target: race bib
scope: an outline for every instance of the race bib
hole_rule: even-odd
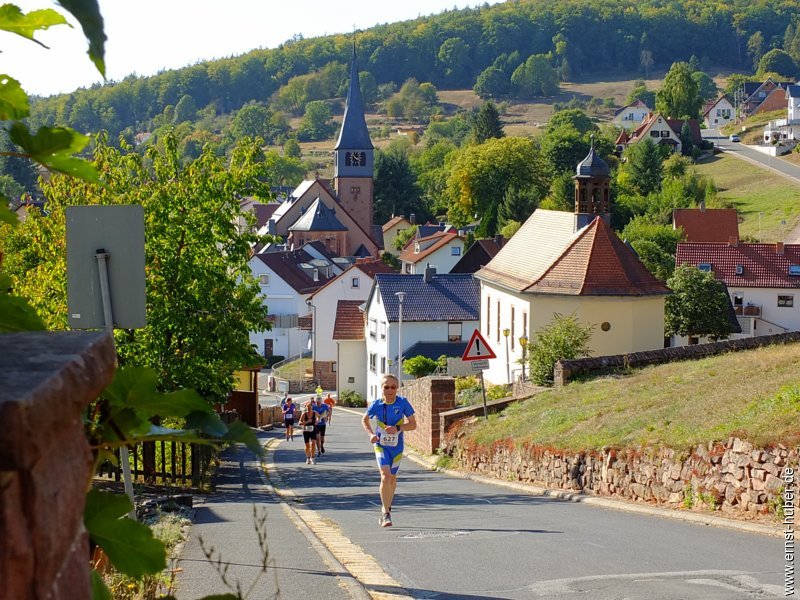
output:
[[[315,430],[315,426],[313,425],[306,425],[303,427],[303,431],[306,432],[314,432]]]
[[[379,444],[384,447],[396,447],[399,441],[399,434],[392,434],[382,433],[380,437]]]
[[[284,416],[285,420],[293,420],[294,416],[292,413],[285,413]]]

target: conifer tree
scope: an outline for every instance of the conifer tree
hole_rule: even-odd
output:
[[[482,105],[474,119],[472,131],[475,141],[480,144],[491,138],[500,138],[504,137],[503,123],[500,119],[498,110],[493,102],[487,101]]]

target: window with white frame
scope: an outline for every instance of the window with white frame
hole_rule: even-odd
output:
[[[370,371],[375,372],[376,372],[377,358],[377,354],[375,353],[370,353],[369,358],[369,367]]]
[[[458,342],[462,341],[462,322],[448,322],[448,342]]]
[[[260,275],[259,276],[259,284],[262,286],[269,286],[270,279],[269,274],[262,274]]]
[[[352,277],[351,280],[351,287],[354,288],[359,288],[360,286],[360,281],[359,277]]]
[[[455,246],[451,247],[451,255],[454,256],[460,256],[461,254],[461,248],[458,246]]]
[[[670,137],[669,131],[665,130],[662,130],[661,133],[661,138],[666,138]]]
[[[369,322],[369,334],[372,339],[377,339],[377,320],[375,319],[370,319]]]
[[[380,339],[385,341],[386,337],[386,331],[387,329],[386,322],[382,321],[380,323]]]

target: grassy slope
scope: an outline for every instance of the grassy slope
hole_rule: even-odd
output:
[[[800,219],[800,207],[797,202],[797,198],[800,193],[800,184],[750,163],[730,156],[719,155],[696,166],[697,170],[700,174],[712,177],[719,190],[719,199],[724,203],[737,209],[742,220],[740,224],[740,235],[771,242],[783,240]]]
[[[606,446],[659,445],[682,449],[712,440],[724,440],[734,433],[759,445],[782,443],[788,445],[800,443],[800,378],[796,367],[800,358],[800,343],[765,348],[704,359],[649,367],[625,376],[612,376],[576,383],[546,392],[510,407],[501,415],[476,423],[469,435],[479,443],[487,444],[504,439],[514,439],[516,444],[530,443],[572,450],[593,450]]]

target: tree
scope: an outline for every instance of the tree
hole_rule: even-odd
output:
[[[104,174],[105,188],[63,176],[53,176],[43,189],[48,204],[49,216],[30,218],[3,238],[3,248],[26,248],[23,253],[9,252],[5,266],[20,293],[27,295],[51,328],[63,329],[66,325],[66,287],[64,237],[66,207],[75,204],[143,204],[145,212],[148,326],[119,337],[117,347],[121,364],[155,368],[161,391],[192,387],[210,402],[225,400],[232,385],[232,372],[252,360],[249,332],[264,330],[266,311],[247,263],[255,235],[239,231],[236,218],[253,219],[240,211],[239,196],[267,197],[269,187],[260,182],[265,170],[259,148],[246,139],[235,147],[228,166],[208,149],[196,160],[182,167],[174,136],[167,135],[162,149],[148,148],[146,161],[128,146],[116,151],[100,138],[94,151],[94,165]]]
[[[533,338],[528,347],[528,356],[531,378],[537,385],[552,385],[555,365],[561,359],[571,359],[589,355],[588,343],[593,333],[593,327],[589,325],[582,325],[575,314],[567,316],[555,313],[550,324],[536,331]]]
[[[236,140],[245,137],[259,137],[267,141],[269,137],[270,121],[272,116],[272,112],[270,108],[262,103],[254,102],[243,105],[235,114],[231,122],[230,132]]]
[[[500,234],[502,235],[505,240],[509,240],[519,229],[523,223],[511,220],[513,221],[507,221],[500,230]]]
[[[757,70],[762,56],[764,55],[765,42],[764,37],[761,31],[757,31],[749,37],[747,44],[747,52],[752,62],[752,69]]]
[[[702,71],[693,71],[692,77],[698,87],[698,93],[703,101],[714,99],[717,97],[718,89],[712,78],[706,73]]]
[[[197,107],[193,98],[189,94],[184,94],[175,106],[174,121],[176,124],[194,120],[197,112]]]
[[[393,241],[393,245],[395,250],[400,251],[403,249],[410,239],[411,239],[415,236],[418,229],[418,225],[412,225],[412,226],[402,231],[398,232]]]
[[[529,98],[555,95],[559,90],[557,71],[551,66],[548,55],[543,54],[531,55],[531,56],[513,72],[511,79],[512,89],[515,95],[522,98]]]
[[[374,223],[386,223],[393,215],[416,213],[421,220],[427,217],[427,212],[420,199],[420,193],[415,174],[406,153],[400,149],[391,148],[386,151],[377,150],[375,154],[374,177]]]
[[[520,138],[508,137],[491,139],[483,144],[463,148],[453,158],[445,190],[445,196],[449,202],[448,216],[453,223],[459,225],[469,223],[477,212],[482,221],[475,235],[486,237],[496,234],[498,205],[506,190],[512,187],[535,191],[538,197],[546,192],[549,182],[548,167],[532,140]]]
[[[637,215],[632,218],[621,232],[621,237],[631,244],[648,270],[657,278],[662,281],[666,281],[673,274],[677,244],[681,241],[683,233],[681,229],[675,229],[670,225],[661,224],[656,219],[649,215]]]
[[[656,95],[656,110],[667,118],[684,119],[689,118],[693,119],[698,118],[702,102],[697,84],[692,77],[692,71],[687,62],[677,62],[672,65],[665,78],[663,87]]]
[[[706,336],[713,340],[726,339],[733,331],[728,315],[730,303],[724,284],[716,279],[712,273],[701,271],[692,265],[685,264],[676,268],[674,273],[667,283],[672,292],[665,300],[665,333],[694,337]]]
[[[283,147],[284,155],[288,157],[295,158],[301,158],[302,154],[301,148],[296,138],[288,138],[284,143]]]
[[[332,119],[332,115],[330,107],[324,102],[319,100],[310,102],[306,105],[305,112],[297,132],[298,139],[302,141],[317,141],[329,138],[334,133],[336,126]]]
[[[508,94],[510,87],[510,78],[504,71],[494,66],[490,66],[480,73],[477,78],[473,90],[478,96],[484,99],[489,98],[497,98],[502,97]]]
[[[684,121],[682,125],[679,137],[681,141],[681,154],[684,156],[691,156],[694,145],[694,141],[688,121]]]
[[[488,101],[482,104],[472,123],[472,135],[476,143],[480,144],[491,138],[500,138],[504,137],[503,125],[494,102]]]
[[[547,127],[547,131],[551,131],[565,125],[571,126],[581,134],[595,131],[597,128],[588,115],[582,109],[566,109],[554,113],[548,122]]]
[[[650,90],[648,90],[644,81],[638,81],[625,100],[626,104],[631,104],[639,100],[649,107],[654,109],[656,102],[656,93]]]
[[[660,188],[662,176],[662,157],[656,144],[650,138],[646,138],[628,147],[625,152],[626,161],[621,165],[618,177],[618,182],[642,195],[646,195]]]
[[[462,85],[466,83],[470,72],[470,47],[464,40],[458,37],[446,39],[439,48],[437,58],[444,68],[445,76],[446,80],[451,84],[456,85]]]
[[[501,226],[505,226],[508,222],[524,222],[531,214],[536,207],[539,199],[535,191],[520,190],[515,188],[507,189],[503,199],[499,206],[498,217],[498,221]]]
[[[758,74],[762,74],[774,73],[784,78],[788,78],[792,79],[798,75],[798,66],[794,59],[785,51],[778,49],[773,49],[762,56],[758,64]]]

